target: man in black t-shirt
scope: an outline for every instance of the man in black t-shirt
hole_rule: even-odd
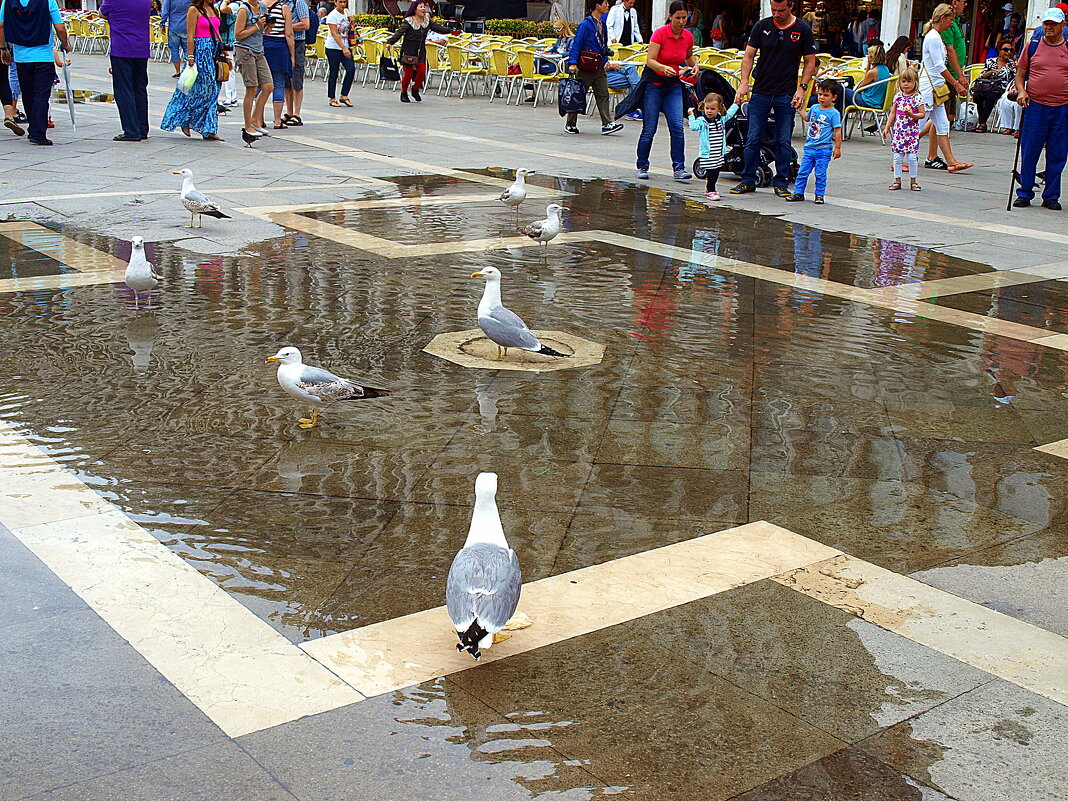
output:
[[[781,197],[789,197],[790,166],[793,156],[791,142],[795,110],[802,106],[808,86],[816,70],[816,47],[811,28],[792,14],[792,0],[771,0],[772,17],[760,21],[752,28],[741,66],[741,79],[734,102],[741,104],[750,92],[749,81],[757,51],[761,54],[753,76],[755,87],[748,105],[749,128],[745,148],[744,166],[741,183],[731,189],[730,194],[742,194],[755,191],[758,181],[759,155],[772,108],[776,114],[773,134],[776,170],[773,182],[775,193]],[[798,81],[798,68],[803,59],[804,65],[800,85]]]

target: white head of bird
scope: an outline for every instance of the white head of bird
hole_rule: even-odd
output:
[[[144,241],[142,237],[138,236],[131,237],[131,240],[132,249],[135,251],[144,251]]]
[[[536,174],[534,170],[530,170],[523,168],[516,170],[516,178],[522,180],[527,176],[532,174]]]
[[[285,366],[303,363],[300,351],[296,347],[288,346],[281,349],[274,355],[266,358],[265,363],[280,363]]]
[[[485,289],[478,305],[478,315],[488,315],[493,308],[502,305],[500,284],[501,278],[501,272],[495,267],[489,266],[471,274],[471,278],[484,278],[486,282]]]
[[[182,168],[184,169],[172,171],[172,174],[179,175],[183,176],[183,178],[191,178],[193,174],[189,168]]]
[[[465,547],[480,542],[496,544],[508,548],[495,501],[498,482],[498,474],[491,472],[482,472],[477,477],[475,483],[475,500],[474,509]]]
[[[552,203],[547,206],[546,212],[549,217],[555,216],[559,216],[562,212],[566,210],[565,207],[555,203]]]

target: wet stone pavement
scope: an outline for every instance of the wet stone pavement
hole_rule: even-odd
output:
[[[1068,352],[939,315],[943,308],[1068,335],[1068,292],[1061,281],[1039,280],[876,306],[851,293],[990,274],[991,267],[899,242],[834,232],[722,207],[711,217],[704,205],[654,187],[537,175],[535,185],[565,196],[567,231],[608,231],[692,252],[689,261],[596,241],[388,258],[294,229],[229,256],[200,256],[164,242],[147,249],[164,278],[147,311],[121,283],[0,293],[0,419],[289,641],[297,645],[440,606],[448,565],[466,533],[475,473],[497,471],[503,525],[529,583],[761,520],[1062,637],[1068,636],[1064,589],[1068,559],[1068,460],[1034,448],[1068,437]],[[1068,706],[990,671],[768,579],[388,694],[231,738],[166,682],[5,530],[0,530],[0,559],[17,578],[0,589],[10,608],[4,649],[12,660],[0,722],[11,752],[0,759],[0,798],[462,799],[609,798],[762,801],[1038,801],[1062,798],[1068,757]],[[489,264],[502,270],[504,301],[536,328],[566,331],[606,346],[596,366],[541,374],[465,369],[421,350],[437,334],[472,328],[483,283],[468,276]],[[451,176],[399,177],[376,197],[411,199],[411,206],[297,211],[302,218],[408,245],[515,236],[514,214],[492,200],[421,206],[419,200],[484,193],[487,187]],[[316,430],[295,427],[301,415],[262,360],[283,345],[299,346],[306,361],[393,390],[390,398],[326,409]],[[0,236],[0,278],[58,275],[72,267]],[[26,709],[56,659],[91,640],[100,653],[62,682],[86,691],[45,695],[43,711]],[[63,236],[126,259],[130,244],[70,224],[50,226]],[[52,617],[31,623],[18,618],[28,592]]]

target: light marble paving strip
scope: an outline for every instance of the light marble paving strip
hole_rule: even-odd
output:
[[[37,251],[63,264],[82,272],[125,270],[126,264],[114,256],[72,239],[38,224],[29,222],[2,222],[0,226],[0,234],[26,247]]]
[[[763,520],[523,585],[520,609],[532,617],[533,625],[483,653],[481,663],[491,662],[613,626],[826,559],[840,552]],[[479,665],[468,654],[456,652],[456,633],[444,606],[305,643],[303,649],[369,698]]]
[[[298,204],[271,206],[246,207],[235,210],[254,216],[264,217],[269,214],[275,214],[285,212],[298,212],[302,214],[310,212],[335,211],[440,206],[457,204],[489,202],[499,200],[499,193],[489,193],[453,196],[423,196],[407,198],[395,198],[360,200],[313,204]]]
[[[1068,458],[1068,439],[1064,439],[1036,447],[1033,449],[1048,454],[1061,458]]]
[[[234,737],[361,700],[363,696],[325,669],[119,511],[4,423],[0,423],[0,521],[100,616],[229,736]]]
[[[1068,278],[1068,262],[1058,262],[1017,270],[1008,270],[968,275],[872,289],[871,291],[886,296],[893,296],[915,300],[990,290],[1003,287],[1046,281],[1056,278]]]
[[[541,243],[536,242],[525,236],[504,237],[492,239],[476,239],[413,245],[403,244],[335,224],[313,219],[294,212],[266,213],[266,218],[282,226],[363,250],[387,258],[401,258],[511,248],[542,247]],[[558,236],[554,243],[574,241],[574,235],[565,233]]]
[[[690,249],[654,242],[623,234],[605,231],[571,232],[571,240],[584,240],[611,244],[689,263],[698,263],[720,271],[742,275],[788,286],[796,287],[907,314],[963,327],[977,331],[1019,340],[1062,350],[1068,350],[1068,334],[1050,335],[1047,330],[903,297],[884,294],[876,290],[862,288],[711,254],[697,253]]]
[[[847,555],[841,555],[772,579],[784,586],[848,612],[885,629],[1064,705],[1068,705],[1068,639],[1012,617]]]
[[[91,286],[124,282],[125,270],[115,270],[113,271],[99,271],[80,273],[70,273],[57,275],[8,279],[0,279],[0,294],[28,291],[43,290],[59,290],[76,287]]]

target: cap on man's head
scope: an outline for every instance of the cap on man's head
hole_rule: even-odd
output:
[[[1042,22],[1063,23],[1065,22],[1065,12],[1059,8],[1054,7],[1047,10],[1044,14],[1041,19]]]
[[[1012,11],[1014,10],[1014,6],[1010,3],[1006,3],[1006,4],[1002,6],[1002,10],[1007,11]]]

